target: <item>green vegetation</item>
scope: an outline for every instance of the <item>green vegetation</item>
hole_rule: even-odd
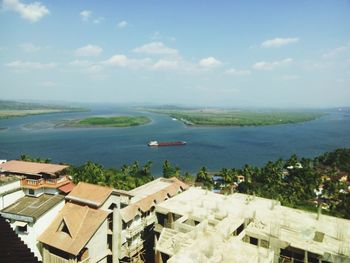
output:
[[[332,152],[325,153],[313,159],[305,158],[298,158],[295,154],[286,160],[280,159],[274,162],[270,161],[263,167],[254,167],[247,164],[242,169],[232,168],[224,168],[216,174],[220,179],[219,181],[213,180],[213,173],[209,173],[206,167],[202,167],[195,177],[188,173],[183,173],[178,166],[173,166],[167,159],[163,164],[163,178],[176,177],[191,185],[196,184],[208,189],[216,189],[224,193],[240,192],[280,201],[282,205],[315,212],[322,208],[322,212],[330,215],[350,219],[350,193],[347,189],[350,185],[350,149],[339,149]],[[72,175],[74,183],[82,181],[90,183],[108,186],[124,190],[129,190],[154,180],[151,172],[152,162],[148,162],[141,167],[137,161],[130,165],[123,165],[120,169],[106,168],[99,164],[90,161],[83,165],[78,167],[71,166],[68,170],[68,174]],[[20,159],[32,161],[50,162],[50,159],[33,158],[23,154]],[[316,195],[315,189],[319,190]]]
[[[274,162],[270,161],[263,167],[254,167],[246,164],[242,169],[231,168],[231,169],[223,168],[217,175],[221,177],[221,182],[216,182],[207,173],[205,167],[197,174],[196,181],[208,189],[215,188],[228,193],[235,191],[246,193],[280,201],[283,205],[291,207],[316,212],[321,206],[324,213],[334,216],[342,217],[350,219],[350,195],[348,188],[350,185],[350,149],[339,149],[335,151],[327,153],[313,159],[303,158],[299,158],[294,154],[287,160],[280,159]],[[320,190],[316,196],[315,189]],[[241,180],[243,176],[244,181]]]
[[[318,112],[310,112],[292,111],[288,112],[284,111],[256,112],[250,111],[206,109],[208,110],[192,109],[181,110],[179,109],[150,109],[149,111],[157,113],[166,114],[173,118],[175,118],[190,126],[259,126],[266,125],[287,124],[304,122],[314,120],[324,115]]]
[[[155,178],[152,176],[150,171],[152,166],[152,162],[147,162],[142,168],[137,161],[130,165],[124,165],[119,169],[110,168],[106,169],[101,165],[89,161],[85,164],[79,167],[71,167],[69,172],[73,177],[73,182],[77,183],[81,181],[89,183],[96,184],[113,187],[118,189],[125,190],[130,190],[153,180]]]
[[[0,100],[0,119],[2,118],[21,117],[31,115],[44,114],[62,112],[70,112],[87,111],[87,109],[75,107],[61,106],[57,105],[53,105],[34,103],[27,103],[12,101],[4,101]]]
[[[51,163],[51,159],[49,158],[45,158],[45,159],[43,158],[30,156],[26,154],[22,154],[21,156],[20,154],[20,160],[23,161],[31,162],[44,163]]]
[[[146,124],[150,122],[150,118],[143,116],[117,116],[115,117],[91,117],[80,120],[71,121],[67,124],[68,126],[81,127],[126,127],[142,125]]]

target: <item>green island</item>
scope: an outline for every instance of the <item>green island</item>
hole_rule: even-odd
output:
[[[260,111],[238,110],[212,109],[148,109],[148,111],[156,113],[165,114],[181,121],[188,126],[259,126],[283,124],[288,124],[305,122],[314,120],[324,115],[322,112],[300,111]]]
[[[55,105],[36,103],[29,103],[13,101],[8,101],[0,100],[0,119],[3,119],[15,117],[22,117],[30,115],[46,114],[62,112],[77,112],[88,111],[87,109],[79,107],[64,106],[60,105]]]
[[[74,120],[63,121],[59,124],[55,126],[58,127],[75,127],[79,128],[80,127],[87,128],[92,127],[90,128],[97,127],[129,127],[143,125],[148,123],[151,121],[148,117],[144,116],[114,116],[112,117],[90,117],[82,119]]]

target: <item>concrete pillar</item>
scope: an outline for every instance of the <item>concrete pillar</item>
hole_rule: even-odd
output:
[[[155,252],[154,257],[155,263],[163,263],[161,255],[161,252],[157,250],[156,251],[157,241],[158,243],[157,238],[155,235],[155,245],[154,250]]]
[[[122,223],[121,218],[118,207],[114,207],[113,212],[113,225],[112,244],[112,259],[113,263],[119,263],[119,257],[121,253],[121,239]]]
[[[308,253],[305,249],[304,254],[304,263],[308,263]]]

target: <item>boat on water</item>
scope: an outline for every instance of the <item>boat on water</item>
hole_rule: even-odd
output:
[[[171,146],[177,146],[186,145],[186,142],[185,141],[181,141],[167,142],[150,141],[148,144],[148,146],[153,147]]]

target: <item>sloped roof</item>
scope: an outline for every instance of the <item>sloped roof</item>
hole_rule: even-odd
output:
[[[39,241],[50,246],[57,248],[68,253],[76,256],[82,250],[107,217],[109,213],[105,211],[93,209],[86,206],[82,206],[71,203],[66,203],[64,207],[45,231],[43,234],[38,237]],[[59,230],[60,226],[64,222],[69,230],[69,234]]]
[[[128,222],[135,217],[139,210],[143,212],[150,210],[152,206],[156,203],[164,201],[168,196],[173,196],[177,194],[181,188],[186,190],[189,186],[181,181],[175,177],[173,177],[168,179],[160,178],[137,188],[136,188],[129,192],[135,196],[131,200],[131,204],[119,211],[124,222]]]
[[[70,193],[75,186],[75,184],[71,182],[68,183],[58,188],[59,190],[66,194]]]
[[[100,207],[107,199],[111,194],[113,192],[112,188],[81,182],[79,182],[77,186],[73,188],[73,189],[67,197],[66,195],[66,199],[75,201],[89,205],[95,206],[96,207]]]
[[[43,194],[38,197],[26,196],[22,197],[13,204],[7,207],[0,211],[1,215],[6,218],[14,219],[19,216],[23,216],[21,220],[28,222],[32,222],[38,219],[47,212],[54,207],[64,200],[64,196],[60,195]]]
[[[33,174],[38,175],[42,173],[49,174],[54,174],[63,170],[69,167],[70,166],[64,165],[53,164],[47,163],[42,163],[32,162],[22,161],[12,160],[7,162],[0,164],[0,170],[7,172],[27,174]]]

